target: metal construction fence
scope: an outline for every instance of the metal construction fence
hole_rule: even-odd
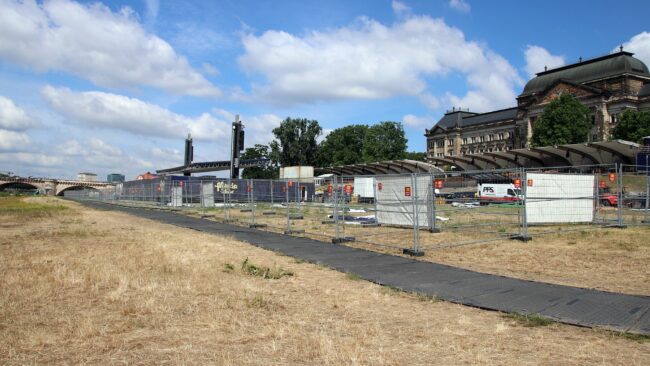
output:
[[[649,225],[650,168],[640,166],[624,165],[592,165],[537,169],[519,169],[480,171],[460,171],[391,175],[359,176],[333,176],[302,180],[289,179],[275,180],[169,176],[155,179],[125,182],[110,190],[65,191],[65,197],[80,200],[98,200],[115,204],[179,211],[211,220],[306,237],[354,246],[368,246],[420,256],[424,251],[510,239],[527,240],[535,236],[564,231],[604,227],[623,227],[631,225]]]

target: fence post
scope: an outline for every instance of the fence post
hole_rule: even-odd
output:
[[[529,241],[531,238],[528,233],[527,212],[527,189],[528,185],[527,174],[524,168],[522,168],[520,173],[521,179],[521,189],[523,197],[521,201],[522,205],[522,216],[521,214],[522,223],[521,230],[522,228],[521,239],[523,241]]]
[[[623,192],[623,168],[622,164],[616,164],[617,176],[617,194],[618,198],[617,203],[617,227],[622,228],[624,227],[623,222],[622,210],[623,206],[623,197],[624,199]]]
[[[434,184],[435,178],[434,174],[430,174],[429,185],[430,189],[429,194],[430,199],[428,203],[431,216],[429,232],[433,233],[439,233],[440,229],[437,226],[436,199],[435,188]]]
[[[335,226],[335,236],[334,243],[338,243],[340,239],[339,228],[339,223],[338,200],[339,200],[338,193],[338,176],[335,175],[333,176],[334,180],[334,190],[333,194],[334,196],[333,215]]]
[[[644,224],[650,224],[650,221],[648,221],[648,213],[650,197],[650,160],[646,155],[645,166],[645,209],[643,213],[643,221],[640,221]],[[639,171],[639,167],[637,167],[637,171]]]
[[[417,178],[416,174],[411,174],[411,199],[413,208],[412,212],[413,230],[413,247],[410,249],[403,249],[403,253],[413,256],[423,256],[424,254],[419,247],[419,222],[418,197]]]
[[[289,194],[290,196],[289,189],[289,180],[285,180],[285,186],[286,206],[287,224],[285,234],[291,234],[291,228],[290,209],[290,205]]]

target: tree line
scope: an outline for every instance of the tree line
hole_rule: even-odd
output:
[[[278,166],[315,166],[324,167],[374,162],[387,160],[408,159],[422,161],[426,161],[426,152],[407,152],[407,140],[402,124],[398,122],[384,121],[371,126],[363,124],[354,124],[335,129],[318,144],[318,138],[324,131],[316,120],[287,117],[280,125],[272,131],[275,139],[267,145],[257,144],[245,150],[240,159],[267,158],[272,162],[269,166],[244,169],[242,173],[243,178],[266,179],[278,178]],[[547,105],[535,124],[531,140],[531,146],[547,146],[582,143],[587,142],[593,125],[589,110],[570,94],[563,94]],[[643,137],[650,136],[650,111],[637,111],[629,109],[621,114],[610,138],[642,143]]]
[[[532,146],[547,146],[583,143],[588,141],[590,132],[593,127],[593,122],[590,116],[589,110],[570,94],[564,93],[547,105],[535,124],[531,141]],[[638,111],[627,108],[619,117],[617,124],[613,129],[610,138],[642,143],[643,137],[650,136],[650,111]]]
[[[269,179],[278,178],[278,166],[317,166],[322,167],[355,164],[388,160],[409,159],[425,161],[427,153],[407,152],[407,140],[402,123],[397,122],[385,121],[370,126],[363,124],[354,124],[332,130],[319,144],[317,139],[322,135],[323,130],[318,121],[301,118],[294,118],[288,117],[276,128],[272,130],[275,139],[267,145],[257,144],[250,148],[246,148],[240,159],[267,158],[272,162],[269,166],[263,167],[245,168],[242,173],[242,178],[263,179]]]

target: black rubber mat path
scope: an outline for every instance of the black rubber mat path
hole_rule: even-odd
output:
[[[329,244],[305,238],[290,236],[225,224],[166,211],[119,206],[101,203],[83,202],[88,205],[100,209],[119,210],[133,215],[203,232],[230,236],[253,245],[306,261],[323,265],[348,273],[352,273],[366,280],[412,292],[434,296],[447,301],[480,308],[522,314],[537,314],[560,322],[581,326],[602,328],[616,331],[650,335],[650,296],[630,295],[522,280],[476,272],[439,264],[421,261],[338,245]]]

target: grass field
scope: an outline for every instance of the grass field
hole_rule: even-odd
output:
[[[4,208],[7,201],[0,199],[0,218],[4,226],[0,244],[0,364],[164,364],[507,364],[646,364],[650,358],[650,342],[604,331],[585,329],[529,318],[469,308],[426,297],[420,297],[361,281],[356,277],[295,260],[235,241],[117,213],[91,210],[77,204],[49,198],[30,198],[20,204],[56,207],[48,214],[28,217]]]
[[[531,280],[633,294],[650,295],[650,243],[647,239],[650,227],[631,226],[626,229],[602,228],[592,225],[561,225],[529,227],[529,233],[534,240],[526,242],[507,239],[507,236],[518,233],[516,207],[483,207],[479,209],[442,211],[453,220],[444,224],[442,233],[419,232],[419,241],[426,254],[419,259],[457,266],[478,271]],[[402,249],[413,246],[413,229],[384,226],[374,227],[363,227],[356,225],[339,225],[340,235],[355,237],[357,241],[344,244],[366,249],[400,255]],[[291,230],[305,230],[304,236],[319,240],[328,241],[336,234],[334,224],[322,224],[332,209],[323,207],[305,207],[298,209],[294,208],[291,214],[299,214],[305,218],[291,221]],[[255,222],[269,225],[264,230],[283,232],[286,228],[286,209],[276,209],[278,215],[266,216],[260,214],[271,209],[260,204],[257,208]],[[241,212],[240,208],[231,208],[227,216],[238,220],[239,225],[251,224],[251,212]],[[617,215],[614,208],[601,208],[599,216],[613,219]],[[222,221],[224,217],[223,209],[205,210],[214,215],[213,220]],[[186,209],[186,213],[198,215],[202,210]],[[636,218],[640,220],[640,213],[633,212]],[[631,217],[626,217],[626,222],[632,223]]]

